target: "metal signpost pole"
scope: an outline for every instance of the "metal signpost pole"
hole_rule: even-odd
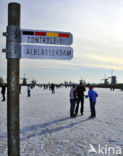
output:
[[[19,69],[20,59],[19,61],[20,56],[20,52],[19,47],[20,37],[19,33],[20,29],[20,4],[16,3],[9,3],[8,6],[8,18],[7,37],[7,55],[6,53],[7,61],[7,83],[8,87],[7,94],[7,119],[8,137],[8,156],[20,156],[20,139],[19,116]]]

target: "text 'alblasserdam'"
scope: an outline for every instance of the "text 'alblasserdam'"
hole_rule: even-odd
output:
[[[26,51],[26,55],[37,55],[48,56],[46,55],[51,56],[71,56],[71,50],[55,50],[41,49],[27,49]]]

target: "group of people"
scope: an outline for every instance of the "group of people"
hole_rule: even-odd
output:
[[[77,86],[73,85],[70,91],[70,117],[76,117],[78,114],[79,110],[79,106],[80,102],[81,104],[80,112],[82,116],[84,112],[84,97],[87,98],[89,97],[90,102],[90,106],[91,114],[90,118],[94,118],[96,117],[96,113],[95,109],[96,99],[98,95],[95,91],[94,91],[92,86],[89,86],[89,88],[88,95],[84,95],[84,93],[86,90],[83,84],[82,83],[81,81],[80,84],[76,87]],[[6,85],[2,85],[1,93],[3,98],[2,101],[5,101],[5,95]],[[31,87],[29,86],[27,86],[27,96],[30,97],[31,95]],[[53,94],[55,94],[54,84],[51,84],[52,95]]]
[[[87,98],[89,97],[90,102],[90,106],[91,114],[90,118],[94,118],[96,117],[96,113],[95,109],[96,99],[98,95],[95,91],[94,91],[92,86],[89,86],[89,88],[88,95],[84,95],[84,93],[86,90],[83,84],[82,83],[81,81],[80,84],[76,87],[77,86],[73,85],[70,91],[70,117],[76,117],[78,115],[79,107],[80,102],[81,104],[80,112],[82,116],[84,112],[84,97]]]

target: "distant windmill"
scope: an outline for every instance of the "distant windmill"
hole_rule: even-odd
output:
[[[109,76],[107,79],[105,74],[104,73],[104,79],[100,79],[103,80],[104,80],[104,84],[107,85],[109,85],[108,78],[109,80]]]
[[[19,78],[23,80],[22,83],[22,85],[27,85],[27,79],[29,79],[25,77],[25,72],[23,78]]]
[[[107,85],[109,84],[108,79],[109,78],[105,78],[100,80],[104,80],[104,84]]]
[[[116,85],[117,83],[117,79],[116,78],[118,77],[114,76],[112,76],[107,79],[111,78],[111,85]]]
[[[32,77],[31,85],[34,86],[36,85],[36,79],[35,81]]]
[[[114,74],[113,76],[113,68],[111,71],[111,77],[108,78],[111,78],[111,85],[116,85],[117,83],[117,78]]]
[[[85,80],[82,79],[82,75],[81,78],[79,81],[80,83],[83,82],[81,83],[86,84]]]

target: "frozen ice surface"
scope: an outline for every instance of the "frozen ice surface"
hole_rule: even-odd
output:
[[[56,94],[51,94],[51,91],[36,87],[31,90],[31,97],[27,97],[26,87],[22,87],[20,98],[20,128],[21,150],[21,156],[95,156],[94,152],[89,154],[87,153],[90,148],[89,144],[92,144],[96,149],[100,143],[103,146],[110,146],[117,147],[117,146],[121,147],[123,153],[123,93],[119,90],[111,91],[108,89],[99,89],[95,88],[99,95],[96,106],[97,114],[97,118],[89,121],[88,117],[90,114],[89,100],[85,98],[84,111],[84,116],[79,116],[75,118],[71,119],[69,116],[69,109],[70,105],[69,100],[69,94],[70,88],[60,88],[56,89]],[[7,156],[7,139],[6,135],[7,123],[6,119],[7,117],[7,112],[6,102],[0,102],[0,156]],[[0,93],[0,95],[0,101],[2,98]]]

